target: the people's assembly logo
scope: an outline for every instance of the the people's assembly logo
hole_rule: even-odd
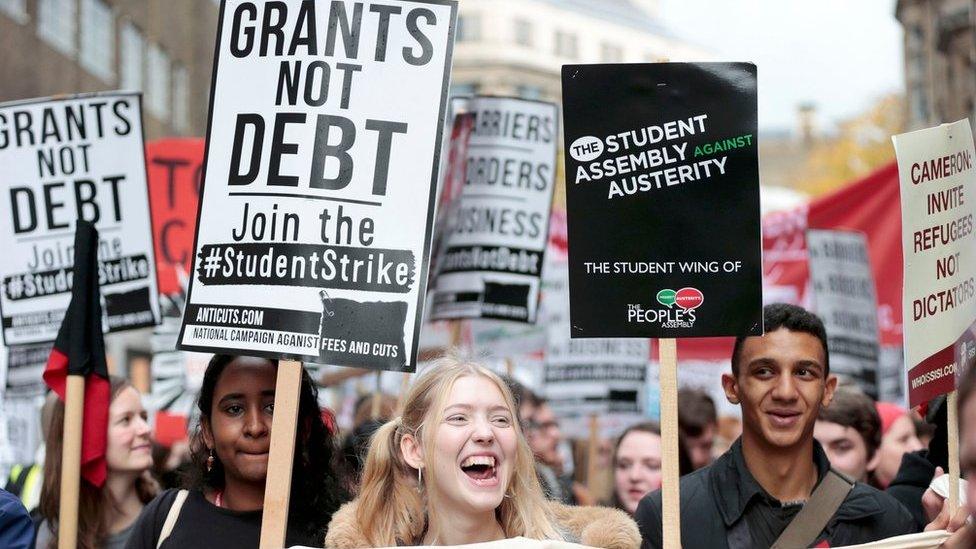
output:
[[[700,290],[690,287],[685,287],[676,291],[671,289],[662,289],[656,295],[657,304],[645,309],[643,304],[628,304],[627,319],[629,323],[650,323],[657,324],[663,328],[692,328],[696,320],[695,310],[702,305],[704,298],[703,294]]]

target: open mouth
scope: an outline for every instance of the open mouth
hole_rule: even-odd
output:
[[[782,410],[768,411],[767,414],[774,426],[779,427],[786,428],[794,426],[798,421],[801,415],[799,412]]]
[[[465,475],[476,485],[488,487],[497,485],[498,481],[495,456],[486,455],[479,455],[477,456],[470,456],[463,461],[460,466]]]

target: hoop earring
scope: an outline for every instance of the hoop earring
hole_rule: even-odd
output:
[[[208,474],[212,471],[215,459],[213,448],[209,450],[209,455],[206,461],[206,467]]]
[[[418,467],[417,472],[418,470],[418,485],[417,487],[418,491],[421,491],[423,487],[422,480],[422,467]]]

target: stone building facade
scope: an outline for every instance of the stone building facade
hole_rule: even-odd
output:
[[[898,0],[895,15],[904,28],[904,68],[909,130],[955,121],[967,117],[976,124],[976,43],[974,4],[973,0]]]
[[[206,129],[211,71],[219,5],[214,0],[0,0],[0,101],[82,92],[123,89],[143,91],[144,119],[147,139],[176,135],[203,135]]]

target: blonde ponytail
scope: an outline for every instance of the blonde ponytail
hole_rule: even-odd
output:
[[[417,470],[406,463],[399,448],[404,435],[412,435],[424,448],[433,448],[438,416],[444,410],[449,393],[456,380],[465,376],[483,377],[497,386],[513,416],[517,417],[517,408],[508,386],[497,375],[481,365],[450,356],[442,359],[414,381],[401,401],[401,415],[385,424],[374,434],[366,460],[355,519],[372,547],[421,544],[425,535],[436,539],[440,532],[428,532],[428,512],[436,513],[439,502],[430,500],[428,492],[417,483]],[[562,539],[535,473],[533,455],[516,421],[517,446],[515,464],[507,495],[495,513],[507,537],[523,536],[534,539]],[[428,460],[425,483],[430,486],[434,472]]]
[[[366,536],[372,546],[395,546],[402,543],[413,545],[422,534],[426,523],[426,517],[423,502],[416,488],[407,479],[413,477],[407,472],[412,469],[402,460],[399,447],[403,429],[402,418],[398,417],[386,423],[373,435],[364,468],[359,504],[356,510],[356,522],[361,525]]]

